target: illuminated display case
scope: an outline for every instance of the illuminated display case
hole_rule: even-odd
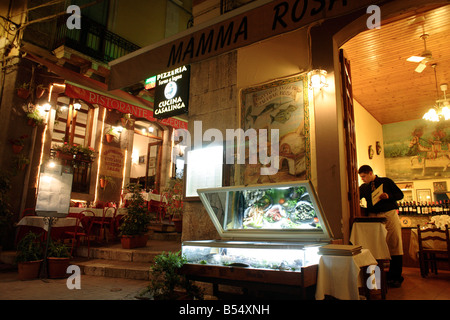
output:
[[[182,242],[182,252],[188,261],[183,271],[192,278],[200,281],[217,282],[234,280],[241,287],[245,283],[265,281],[270,284],[282,284],[290,286],[305,286],[304,277],[308,268],[311,280],[310,285],[315,283],[315,273],[317,269],[308,267],[317,265],[319,260],[318,249],[331,241],[332,234],[313,186],[310,181],[302,181],[294,183],[269,184],[241,187],[229,187],[202,189],[197,190],[200,198],[220,236],[221,240],[186,241]]]

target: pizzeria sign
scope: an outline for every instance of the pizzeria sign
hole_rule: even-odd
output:
[[[190,65],[184,65],[170,71],[159,74],[156,77],[156,82],[154,104],[154,116],[158,119],[162,119],[186,113],[188,112],[189,96],[190,70]]]

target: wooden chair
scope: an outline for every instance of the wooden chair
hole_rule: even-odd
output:
[[[115,237],[115,229],[114,227],[116,212],[117,211],[115,207],[104,207],[103,210],[102,217],[95,218],[92,222],[93,223],[93,227],[97,227],[100,233],[98,237],[99,239],[101,236],[101,234],[105,227],[108,227],[111,234]],[[112,216],[110,217],[107,216],[108,211],[112,211]],[[105,234],[104,239],[105,237],[107,242],[108,240],[106,234],[107,233],[103,233]]]
[[[445,225],[445,231],[437,228],[432,228],[421,230],[420,225],[417,225],[418,236],[419,252],[419,257],[420,269],[422,277],[427,277],[429,269],[437,275],[437,261],[447,261],[450,267],[450,241],[449,234],[448,225]],[[444,247],[446,243],[446,249],[434,248],[425,248],[423,242],[428,240],[432,240],[436,241],[443,242]],[[440,238],[439,234],[444,235]]]
[[[74,250],[79,247],[82,238],[87,239],[88,247],[88,258],[90,251],[90,234],[92,226],[93,218],[96,216],[90,217],[86,216],[85,213],[87,211],[83,211],[79,213],[70,213],[66,216],[76,218],[76,224],[73,231],[66,231],[65,233],[68,237],[72,239],[71,256],[73,256]]]

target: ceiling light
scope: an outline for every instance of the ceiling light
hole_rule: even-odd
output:
[[[80,110],[81,108],[81,104],[77,102],[78,103],[74,103],[73,106],[75,110]]]
[[[435,73],[436,89],[438,99],[436,101],[434,106],[432,107],[424,114],[423,119],[430,121],[438,122],[442,119],[446,120],[450,120],[450,113],[449,102],[446,96],[446,91],[448,88],[448,84],[441,84],[440,87],[444,94],[444,98],[439,100],[439,95],[438,91],[436,69],[436,64],[432,65]]]
[[[411,56],[411,57],[407,59],[407,61],[412,62],[418,62],[416,63],[420,62],[425,59],[425,57],[419,56]]]
[[[148,129],[150,133],[153,133],[154,132],[154,128],[151,126],[150,125]]]

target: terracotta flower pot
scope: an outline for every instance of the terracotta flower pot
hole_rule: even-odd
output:
[[[43,88],[38,87],[38,89],[37,87],[35,91],[36,93],[36,98],[38,98],[38,99],[42,97],[45,91],[45,89]]]
[[[58,158],[64,160],[73,160],[73,155],[70,153],[63,153],[59,151],[57,151],[56,156]]]
[[[12,145],[13,152],[16,154],[18,154],[23,150],[23,146],[19,145]]]
[[[40,269],[41,263],[44,260],[38,260],[34,261],[20,262],[18,264],[18,274],[19,280],[29,280],[38,278]]]
[[[55,279],[60,278],[64,278],[68,276],[67,271],[67,269],[70,264],[70,258],[65,258],[49,257],[47,258],[48,266],[48,274],[49,278]]]
[[[27,121],[27,123],[29,126],[36,127],[37,125],[35,121],[33,119],[29,118]]]
[[[114,138],[114,135],[108,134],[106,134],[106,139],[108,143],[112,142]]]
[[[28,89],[22,88],[18,88],[17,91],[17,95],[21,98],[26,100],[29,96],[30,95],[30,91]]]
[[[145,247],[147,243],[148,239],[148,235],[137,235],[135,236],[122,236],[121,239],[122,248],[125,249],[129,249],[141,247]]]
[[[176,218],[172,218],[172,221],[174,224],[176,232],[181,233],[182,231],[182,219]]]

